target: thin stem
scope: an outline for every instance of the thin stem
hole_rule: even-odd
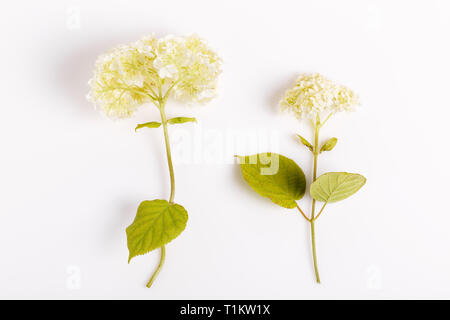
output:
[[[314,269],[317,283],[320,283],[320,278],[318,269],[316,249],[315,232],[315,227],[314,223],[315,219],[315,209],[316,201],[314,198],[312,202],[311,219],[310,218],[311,229],[312,251],[313,255]],[[313,179],[313,183],[317,177],[317,163],[319,151],[319,140],[320,120],[317,115],[316,123],[314,127],[315,128],[314,157]]]
[[[314,265],[314,269],[316,278],[316,282],[320,284],[320,278],[317,261],[316,247],[315,238],[315,227],[314,220],[311,220],[310,225],[311,223],[311,230],[312,244],[312,248]]]
[[[319,128],[321,128],[330,118],[334,113],[332,111],[326,118],[325,120],[320,123]]]
[[[174,87],[178,84],[179,80],[177,81],[175,81],[169,88],[166,92],[163,98],[164,104],[167,99],[170,93]]]
[[[315,220],[317,220],[323,211],[327,204],[327,203],[326,201],[317,215],[314,219]]]
[[[152,276],[150,280],[147,285],[147,288],[151,288],[154,282],[161,270],[164,264],[165,260],[165,246],[162,246],[161,249],[161,255],[160,262],[157,269],[156,270]]]
[[[173,204],[175,195],[175,178],[170,145],[167,122],[165,111],[165,106],[166,100],[170,91],[173,87],[169,88],[164,97],[162,94],[161,83],[158,88],[159,96],[156,104],[160,111],[161,120],[163,127],[165,142],[170,178],[171,189],[169,203]],[[158,267],[152,276],[146,287],[150,288],[163,267],[165,260],[165,255],[166,253],[165,246],[161,246],[161,253],[160,262]]]
[[[165,142],[167,157],[168,164],[170,176],[171,190],[169,203],[173,203],[174,198],[175,196],[175,179],[173,165],[172,161],[170,144],[168,130],[167,121],[164,108],[165,108],[164,102],[160,102],[160,108],[161,119],[163,127]]]
[[[302,210],[296,202],[296,204],[297,208],[304,218],[309,222],[310,222],[310,220]]]

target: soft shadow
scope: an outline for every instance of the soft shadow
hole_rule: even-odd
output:
[[[106,226],[103,231],[105,234],[102,241],[102,250],[105,252],[113,252],[117,250],[117,246],[121,244],[126,238],[125,229],[131,224],[134,219],[139,203],[130,199],[126,200],[120,201],[122,202],[116,201],[114,202],[117,203],[117,210],[114,209]]]
[[[78,48],[57,62],[56,69],[56,84],[68,99],[66,106],[77,109],[70,111],[75,111],[76,114],[80,113],[84,115],[94,114],[92,105],[85,99],[89,89],[87,82],[92,78],[96,59],[101,54],[106,52],[112,47],[118,44],[118,39],[99,37],[99,41],[85,43],[82,47]]]
[[[62,92],[67,101],[62,107],[67,108],[67,112],[76,116],[87,117],[98,117],[99,112],[95,111],[91,103],[87,101],[86,96],[89,91],[88,81],[92,78],[96,60],[99,55],[106,53],[112,48],[122,44],[133,42],[148,34],[154,32],[155,36],[160,37],[170,33],[161,29],[146,28],[142,30],[123,32],[117,30],[100,32],[95,37],[91,34],[87,37],[81,37],[70,43],[70,54],[61,54],[59,59],[54,61],[52,68],[53,72],[49,72],[49,79],[60,92]],[[126,240],[125,229],[134,219],[140,201],[145,199],[136,200],[133,196],[126,196],[118,200],[113,199],[117,205],[113,210],[110,221],[104,230],[104,249],[113,251],[117,249],[117,243]],[[160,164],[161,170],[151,175],[160,175],[155,181],[159,181],[161,188],[161,193],[166,192],[170,188],[168,178],[163,172],[167,164],[161,138],[155,134],[149,135],[150,148],[155,151],[161,151]],[[67,43],[67,39],[61,38],[52,41]],[[147,199],[158,198],[153,194],[148,194]]]
[[[267,99],[271,107],[273,112],[279,113],[280,112],[279,103],[285,91],[292,87],[297,79],[300,73],[294,73],[290,76],[285,78],[288,79],[281,84],[283,85],[278,86],[277,89],[270,93],[270,94]]]
[[[150,134],[145,137],[150,143],[149,149],[153,152],[159,154],[156,160],[160,169],[155,171],[150,171],[150,168],[144,172],[142,172],[142,179],[144,179],[150,183],[157,183],[158,185],[156,193],[148,192],[144,191],[144,195],[140,197],[135,197],[132,192],[118,199],[113,199],[115,204],[112,210],[111,219],[105,228],[104,233],[105,242],[104,244],[106,248],[114,249],[119,241],[126,240],[125,231],[128,226],[132,223],[136,215],[138,207],[142,201],[167,198],[170,192],[170,184],[169,175],[166,168],[167,166],[167,162],[161,137],[155,134]],[[148,161],[155,161],[153,157]]]
[[[91,35],[75,42],[69,55],[62,56],[60,60],[55,62],[55,69],[53,81],[56,81],[55,86],[59,88],[69,100],[66,106],[76,109],[71,111],[77,114],[88,115],[94,114],[92,104],[87,101],[86,96],[89,91],[88,81],[92,78],[96,60],[99,55],[106,53],[112,48],[116,46],[133,42],[150,33],[143,30],[125,33],[116,32],[100,33],[95,37]],[[153,30],[156,36],[164,36],[166,33],[157,32]]]

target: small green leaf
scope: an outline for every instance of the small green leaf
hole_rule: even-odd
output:
[[[136,129],[134,130],[136,131],[140,129],[145,127],[150,128],[157,128],[161,126],[161,123],[157,122],[150,122],[146,123],[137,125]]]
[[[169,119],[167,122],[170,124],[180,124],[188,122],[197,122],[196,118],[181,117],[177,117],[175,118]]]
[[[313,147],[311,143],[306,140],[306,139],[301,136],[302,135],[297,134],[297,135],[299,138],[302,144],[304,145],[312,151],[313,151]]]
[[[299,166],[292,160],[281,155],[273,153],[264,153],[250,156],[238,156],[243,176],[249,185],[258,193],[262,196],[270,199],[275,203],[286,208],[295,208],[296,204],[295,200],[301,199],[305,193],[306,185],[305,175]]]
[[[330,172],[324,174],[317,178],[310,188],[310,194],[315,200],[323,202],[336,202],[348,198],[359,190],[366,182],[366,178],[359,174],[343,172]]]
[[[134,222],[126,229],[127,237],[127,241],[129,252],[129,262],[134,256],[142,255],[160,247],[168,243],[180,235],[185,228],[188,220],[188,215],[185,209],[181,206],[177,204],[172,204],[164,200],[155,200],[151,201],[145,201],[140,204]]]
[[[338,140],[338,139],[334,137],[330,139],[321,147],[320,152],[329,151],[331,151],[335,146]]]

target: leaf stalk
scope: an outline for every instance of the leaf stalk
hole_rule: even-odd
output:
[[[161,253],[160,262],[157,268],[151,278],[147,285],[147,288],[151,288],[155,280],[159,274],[164,264],[165,260],[165,246],[162,246],[161,249]]]

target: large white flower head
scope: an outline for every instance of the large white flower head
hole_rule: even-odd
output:
[[[341,111],[350,111],[354,110],[355,106],[359,105],[359,98],[352,90],[344,86],[336,84],[319,74],[303,74],[297,80],[294,87],[286,91],[285,95],[280,102],[280,105],[283,110],[287,110],[294,113],[297,118],[301,119],[308,118],[316,121],[317,117],[328,116]]]
[[[134,43],[113,49],[108,53],[99,57],[97,61],[93,79],[89,82],[91,90],[88,96],[91,101],[109,116],[116,118],[123,118],[131,116],[138,107],[147,102],[160,98],[161,93],[169,91],[169,95],[180,100],[197,103],[207,102],[215,97],[216,93],[218,77],[221,72],[221,58],[209,48],[205,41],[196,36],[180,37],[169,36],[159,40],[150,35]]]

